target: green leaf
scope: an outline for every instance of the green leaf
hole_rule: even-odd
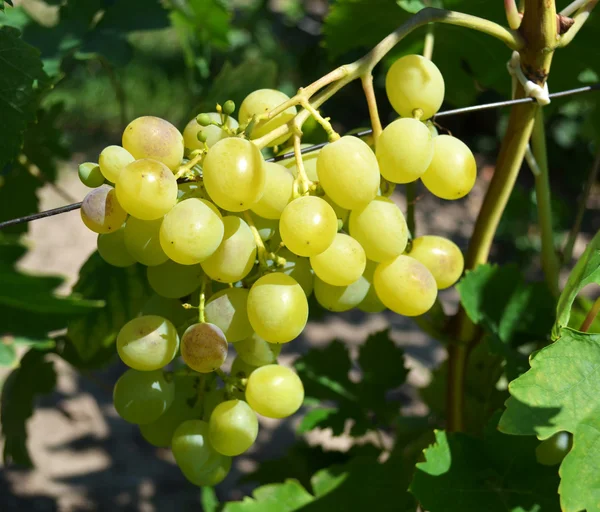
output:
[[[397,3],[401,8],[408,12],[413,14],[417,12],[426,7],[425,3],[421,0],[398,0]]]
[[[202,510],[205,512],[217,512],[219,507],[219,502],[213,487],[201,487],[201,498]]]
[[[229,40],[231,12],[226,5],[218,0],[189,0],[188,2],[184,2],[174,4],[176,8],[171,14],[171,18],[176,20],[175,24],[181,36],[184,40],[199,36],[200,40],[198,43],[209,43],[217,48],[226,49],[229,45]]]
[[[34,401],[37,395],[46,394],[52,391],[56,384],[56,374],[53,363],[45,360],[45,353],[37,350],[31,350],[21,359],[21,365],[10,374],[3,386],[1,398],[1,420],[2,434],[4,438],[4,464],[14,463],[31,467],[32,463],[26,445],[27,436],[26,423],[33,413]]]
[[[297,429],[297,434],[303,434],[308,432],[319,427],[323,423],[331,416],[337,413],[338,409],[336,408],[317,408],[310,410],[305,414],[303,418]]]
[[[11,367],[15,364],[17,360],[17,356],[15,348],[13,344],[9,343],[7,339],[0,339],[0,366],[4,366]]]
[[[98,351],[114,342],[119,331],[123,325],[137,315],[152,294],[146,279],[146,268],[141,265],[135,265],[124,268],[114,267],[103,261],[96,251],[80,269],[80,277],[73,290],[82,297],[104,301],[105,307],[68,323],[68,336],[74,344],[81,357],[84,361],[92,359]]]
[[[270,484],[256,489],[253,493],[253,498],[245,497],[242,502],[230,502],[225,505],[223,512],[290,512],[298,510],[312,501],[313,497],[296,481],[291,479],[279,484]]]

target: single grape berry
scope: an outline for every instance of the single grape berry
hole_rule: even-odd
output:
[[[202,130],[199,130],[197,133],[197,138],[200,142],[204,143],[207,141],[207,137],[206,133]]]
[[[104,183],[104,177],[102,173],[98,164],[90,162],[86,162],[79,165],[78,172],[79,177],[82,183],[88,187],[92,188],[96,188],[100,186]]]
[[[84,224],[91,230],[97,233],[108,233],[113,232],[121,228],[127,217],[127,213],[121,205],[113,188],[105,184],[88,192],[83,201],[80,212]]]
[[[235,110],[235,103],[231,100],[227,100],[224,104],[222,109],[224,114],[228,115],[228,116],[232,115]]]
[[[412,241],[412,246],[409,255],[422,263],[429,269],[436,281],[438,289],[445,289],[455,284],[462,274],[464,267],[464,260],[461,250],[450,240],[442,237],[429,235],[416,238]]]
[[[258,422],[256,414],[245,401],[234,399],[219,404],[212,412],[209,422],[209,438],[212,445],[218,452],[224,455],[231,456],[239,455],[247,450],[255,442],[258,432]]]
[[[256,369],[248,378],[246,389],[246,398],[250,407],[258,413],[269,418],[285,418],[295,413],[300,407],[304,399],[304,389],[301,381],[297,374],[289,368],[275,364],[270,364]]]
[[[98,235],[97,244],[97,250],[102,259],[109,264],[116,267],[127,267],[133,265],[136,261],[127,249],[124,239],[124,229],[118,229],[117,231]]]
[[[247,307],[249,291],[244,288],[228,288],[214,293],[207,302],[205,308],[206,321],[216,325],[221,329],[227,340],[233,343],[241,341],[252,334],[252,328],[249,321],[247,311]]]
[[[181,354],[184,361],[190,368],[200,373],[209,373],[219,368],[224,363],[227,356],[228,344],[224,334],[220,328],[213,324],[207,323],[198,323],[189,327],[185,332],[181,341]]]
[[[210,115],[206,113],[201,113],[203,114],[199,114],[196,118],[196,121],[199,125],[204,126],[209,126],[212,122]]]

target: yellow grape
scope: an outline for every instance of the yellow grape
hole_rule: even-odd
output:
[[[231,456],[239,455],[247,450],[255,442],[258,432],[258,420],[256,414],[245,401],[235,399],[226,401],[218,405],[213,411],[210,417],[209,424],[209,438],[211,443],[215,450],[224,455]]]
[[[422,119],[429,119],[439,110],[444,98],[445,88],[443,76],[435,64],[430,60],[418,55],[407,55],[398,59],[390,68],[386,76],[386,90],[388,98],[395,111],[403,117],[412,117],[415,109],[423,110]]]
[[[386,308],[377,295],[373,282],[374,278],[374,273],[378,263],[368,260],[363,276],[369,284],[369,288],[367,293],[363,300],[357,306],[359,310],[368,313],[378,313],[384,311]]]
[[[379,264],[374,272],[374,285],[378,296],[385,306],[398,314],[408,316],[417,316],[426,313],[433,305],[437,296],[437,288],[435,280],[430,271],[422,263],[409,256],[402,255]]]
[[[151,159],[159,161],[172,170],[176,170],[181,163],[184,153],[184,143],[182,134],[169,122],[160,118],[152,116],[142,116],[130,122],[123,132],[122,145],[135,159]]]
[[[147,315],[135,318],[124,325],[118,333],[116,345],[118,353],[122,361],[131,368],[142,371],[148,371],[157,370],[170,363],[177,353],[179,346],[179,337],[174,325],[168,319],[155,315]]]
[[[402,118],[394,121],[384,129],[377,141],[376,153],[381,175],[390,182],[403,184],[415,181],[425,173],[432,160],[434,148],[433,139],[430,131],[424,123],[412,118]]]
[[[302,155],[302,159],[304,166],[305,172],[309,180],[314,182],[318,182],[317,167],[317,158],[321,149],[309,152]],[[292,158],[287,158],[279,162],[291,171],[295,178],[298,176],[298,171],[296,163],[295,156],[290,157]],[[281,155],[293,152],[293,148],[289,147],[277,153]],[[313,145],[304,143],[306,144],[301,144],[301,149],[304,149]]]
[[[136,261],[127,249],[124,239],[124,229],[120,229],[111,233],[98,235],[97,244],[97,250],[103,260],[109,264],[116,267],[127,267],[136,263]]]
[[[351,212],[349,223],[350,235],[358,241],[365,251],[366,257],[370,260],[379,262],[393,258],[403,253],[406,247],[408,239],[408,230],[404,216],[401,211],[393,201],[385,197],[379,196],[362,208]]]
[[[215,252],[202,262],[202,267],[206,274],[212,279],[220,282],[233,283],[241,280],[248,275],[255,263],[257,250],[255,239],[248,225],[241,218],[234,216],[227,216],[222,219],[224,230],[223,239]]]
[[[116,183],[116,192],[118,200],[128,213],[141,220],[155,220],[161,218],[175,205],[177,198],[177,183],[175,177],[169,168],[160,162],[149,159],[141,159],[133,162],[125,167],[120,173]]]
[[[204,149],[204,143],[198,139],[198,134],[201,130],[206,137],[206,145],[210,148],[217,142],[222,139],[231,136],[219,126],[211,125],[205,127],[198,124],[195,116],[186,126],[183,132],[184,143],[185,147],[191,150]],[[232,117],[228,115],[225,126],[234,131],[239,127],[238,122]],[[214,122],[221,123],[221,114],[214,112],[205,114]]]
[[[270,364],[275,363],[281,350],[281,344],[275,344],[267,342],[255,333],[245,339],[236,343],[235,344],[235,348],[239,358],[240,358],[247,364],[257,367]]]
[[[287,205],[282,214],[279,225],[281,238],[287,248],[295,254],[308,257],[322,253],[331,245],[337,232],[337,218],[333,209],[321,198],[314,196],[303,196],[294,200]]]
[[[290,171],[278,163],[265,162],[266,178],[265,190],[261,198],[252,206],[251,210],[258,215],[267,219],[279,219],[285,207],[292,199],[294,178]]]
[[[215,252],[223,240],[224,230],[224,225],[222,220],[215,212],[207,200],[191,198],[183,201],[174,206],[164,218],[160,230],[160,245],[169,258],[178,263],[185,265],[197,264],[204,261]]]
[[[438,290],[445,289],[455,284],[461,276],[464,269],[464,260],[463,255],[458,246],[448,239],[442,237],[429,235],[415,238],[412,243],[412,247],[409,255],[419,261],[429,269],[436,281]]]
[[[113,232],[119,229],[125,221],[127,217],[127,213],[120,203],[114,189],[108,185],[103,185],[90,191],[83,200],[80,212],[82,220],[89,229],[100,234]]]
[[[99,165],[102,175],[109,181],[115,184],[120,173],[124,168],[136,159],[126,150],[122,146],[112,145],[103,149],[99,157]]]
[[[302,288],[306,296],[309,297],[313,291],[313,282],[314,280],[312,268],[308,258],[298,256],[287,249],[283,248],[278,253],[278,255],[287,261],[281,270],[284,274],[288,275],[295,279]]]
[[[317,172],[321,186],[327,195],[336,203],[343,208],[351,210],[361,207],[375,198],[380,184],[380,175],[376,156],[366,143],[354,136],[345,136],[324,147],[319,153],[317,160]]]
[[[147,267],[147,278],[150,285],[155,292],[160,296],[173,299],[183,297],[190,294],[200,286],[204,275],[200,265],[181,265],[176,263],[171,260],[167,260],[164,264]]]
[[[336,214],[337,218],[340,220],[342,225],[344,225],[348,219],[350,214],[350,211],[337,205],[331,198],[326,195],[322,197],[332,208]]]
[[[308,303],[304,292],[298,283],[291,276],[278,272],[264,275],[254,283],[249,293],[247,306],[250,323],[255,332],[266,341],[273,343],[286,343],[297,337],[302,331],[308,319]]]
[[[150,221],[144,221],[131,216],[127,220],[124,230],[124,242],[128,251],[135,260],[147,266],[152,266],[159,265],[167,261],[168,257],[163,250],[160,244],[159,232],[162,222],[162,218]]]
[[[286,367],[275,364],[270,364],[257,369],[249,376],[246,388],[246,398],[251,408],[259,414],[271,418],[285,418],[295,413],[300,407],[304,399],[304,389],[301,380],[294,371]]]
[[[181,340],[181,354],[184,362],[195,371],[201,373],[210,373],[219,368],[226,360],[228,349],[227,339],[219,327],[210,323],[197,323],[187,328]]]
[[[240,107],[238,117],[240,124],[246,124],[254,115],[259,116],[276,107],[290,99],[287,95],[279,91],[272,89],[259,89],[249,94],[243,101]],[[258,138],[289,122],[296,114],[296,106],[291,106],[270,120],[256,125],[251,134],[252,139]],[[273,146],[279,145],[286,141],[291,135],[291,132],[278,138],[268,145]]]
[[[205,306],[205,316],[207,321],[216,325],[222,330],[228,341],[233,343],[238,342],[246,338],[252,334],[252,328],[248,319],[247,306],[249,291],[244,288],[227,288],[217,292],[210,297]]]
[[[258,148],[250,141],[236,137],[221,139],[208,152],[203,163],[203,176],[204,184],[209,195],[216,205],[231,212],[240,212],[251,208],[264,194],[266,178],[265,162]]]
[[[427,189],[433,194],[443,199],[452,200],[462,198],[470,192],[476,181],[477,168],[475,159],[469,147],[458,139],[449,135],[441,135],[434,138],[434,151],[433,158],[428,168],[421,178]]]
[[[347,286],[331,286],[315,276],[314,287],[314,292],[316,300],[321,306],[330,311],[337,312],[341,312],[349,310],[357,306],[363,301],[367,294],[370,286],[369,282],[362,276],[355,282]]]
[[[83,184],[90,188],[96,188],[100,186],[105,183],[105,178],[100,169],[99,165],[95,163],[91,162],[84,162],[78,166],[78,175],[80,179]]]
[[[366,262],[366,258],[365,251],[357,241],[349,235],[337,233],[332,244],[322,253],[310,258],[311,265],[316,275],[321,279],[327,283],[334,286],[347,286],[359,279],[365,270]]]

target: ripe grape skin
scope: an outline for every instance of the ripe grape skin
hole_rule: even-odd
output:
[[[289,368],[274,364],[270,364],[257,369],[249,376],[246,388],[246,399],[252,409],[263,416],[271,418],[285,418],[295,413],[300,407],[304,399],[304,389],[301,381],[297,374]]]
[[[304,196],[296,199],[287,205],[282,214],[279,225],[281,238],[287,248],[297,255],[307,257],[319,254],[326,250],[334,240],[338,226],[336,214],[328,203],[316,196]]]
[[[252,206],[251,210],[258,215],[267,219],[279,219],[285,207],[292,200],[293,190],[294,178],[290,171],[280,164],[266,161],[265,166],[266,176],[265,189],[261,198]]]
[[[126,150],[122,146],[112,145],[103,149],[99,157],[99,165],[101,172],[106,179],[112,183],[116,183],[119,175],[124,168],[136,159]]]
[[[350,215],[350,211],[338,205],[329,197],[326,195],[322,197],[333,209],[337,217],[341,221],[342,227],[346,223]]]
[[[206,137],[206,145],[210,148],[217,142],[222,139],[231,136],[219,126],[211,125],[205,127],[198,124],[195,116],[186,126],[183,132],[184,143],[185,147],[191,150],[204,149],[204,143],[198,139],[197,135],[201,130]],[[239,124],[233,117],[228,116],[225,126],[234,131],[238,128]],[[207,113],[211,121],[221,123],[221,114],[214,112]]]
[[[164,252],[160,244],[159,233],[162,222],[162,218],[151,221],[144,221],[131,216],[127,220],[124,230],[124,242],[128,251],[135,260],[147,266],[154,266],[159,265],[167,261],[168,257]]]
[[[562,431],[555,434],[549,438],[542,441],[536,448],[536,458],[539,464],[547,466],[554,466],[560,464],[571,449],[572,445],[572,438],[568,432]]]
[[[102,173],[98,164],[90,162],[86,162],[79,165],[78,170],[78,175],[80,179],[83,184],[90,188],[96,188],[102,185],[105,179]]]
[[[424,264],[432,274],[436,281],[439,290],[448,288],[456,283],[462,274],[464,269],[464,260],[463,255],[458,246],[448,239],[441,237],[428,235],[416,238],[412,242],[412,247],[409,255]]]
[[[246,124],[255,115],[261,115],[290,99],[287,95],[279,91],[272,89],[259,89],[249,94],[243,101],[239,109],[238,118],[241,125]],[[290,121],[296,114],[296,106],[291,106],[267,122],[257,123],[251,133],[251,139],[255,139],[263,136]],[[291,132],[278,138],[271,142],[269,146],[274,146],[279,145],[286,141],[291,135]]]
[[[386,197],[379,196],[363,208],[351,212],[349,222],[350,235],[358,241],[365,251],[367,259],[379,262],[393,258],[403,253],[406,247],[408,239],[408,228],[403,214],[394,202]]]
[[[122,170],[116,182],[116,192],[119,202],[128,213],[141,220],[155,220],[164,216],[175,204],[177,200],[177,184],[174,174],[163,164],[155,160],[147,159],[141,159],[131,163]]]
[[[257,367],[269,364],[275,363],[281,350],[281,345],[267,342],[255,333],[252,334],[252,335],[241,341],[235,343],[235,348],[239,358],[240,358],[247,364]]]
[[[376,197],[380,182],[380,174],[376,156],[366,143],[354,136],[345,136],[324,147],[319,153],[317,160],[317,172],[321,186],[327,195],[337,204],[343,208],[350,210],[362,207]]]
[[[366,264],[366,258],[365,251],[355,239],[345,234],[337,233],[332,244],[322,253],[310,258],[311,265],[316,275],[321,279],[327,283],[334,286],[346,286],[358,280],[364,272]]]
[[[224,233],[224,226],[223,222],[210,206],[206,200],[191,198],[183,201],[174,206],[170,212],[164,217],[160,230],[160,245],[169,258],[178,263],[185,265],[197,264],[204,261],[214,253],[222,242]]]
[[[119,229],[125,221],[127,217],[127,213],[118,200],[117,196],[114,189],[108,185],[103,185],[90,191],[83,200],[80,212],[84,224],[91,230],[97,233],[101,234],[113,232]]]
[[[338,312],[347,311],[357,306],[363,301],[367,294],[370,286],[369,282],[362,276],[355,282],[347,286],[343,286],[339,287],[330,285],[315,276],[314,289],[315,297],[320,305],[329,311]]]
[[[202,267],[206,274],[212,279],[219,282],[232,283],[242,280],[249,274],[255,264],[257,251],[255,239],[248,225],[241,218],[234,216],[226,216],[221,220],[224,227],[224,234],[221,243],[212,255],[202,262]]]
[[[317,159],[320,149],[303,154],[302,157],[305,172],[309,180],[313,182],[318,182],[317,167]],[[298,171],[296,163],[295,156],[282,160],[279,163],[289,169],[292,173],[294,177],[298,177]],[[279,152],[279,154],[284,154],[292,152],[293,148],[287,148]],[[301,150],[311,146],[311,144],[305,144],[300,144]]]
[[[258,420],[256,414],[245,401],[235,399],[226,401],[220,404],[214,409],[209,421],[209,438],[212,445],[216,451],[224,455],[231,456],[239,455],[247,450],[255,442],[258,432]]]
[[[128,366],[140,371],[148,371],[157,370],[169,364],[176,356],[179,346],[179,337],[174,325],[168,319],[153,315],[147,315],[133,319],[123,326],[118,334],[116,344],[118,353],[122,361]]]
[[[368,313],[378,313],[384,311],[386,308],[377,295],[373,282],[374,277],[374,273],[378,263],[373,261],[368,260],[366,266],[363,276],[369,284],[369,289],[364,299],[357,306],[359,310]]]
[[[405,255],[400,255],[394,259],[383,262],[378,265],[374,274],[374,284],[378,297],[387,308],[401,315],[408,316],[417,316],[425,313],[434,305],[437,295],[437,288],[435,280],[430,271],[421,263],[415,259]]]
[[[434,151],[431,163],[421,178],[427,189],[436,196],[448,200],[460,199],[469,193],[475,184],[477,172],[476,160],[468,146],[458,139],[449,135],[441,135],[434,138]]]
[[[422,176],[426,171],[432,160],[434,152],[433,138],[430,131],[424,123],[412,118],[402,118],[394,121],[384,129],[377,141],[376,154],[381,174],[388,181],[401,184],[413,182]]]
[[[208,151],[203,164],[203,176],[204,184],[209,195],[216,205],[231,212],[240,212],[251,208],[262,196],[265,189],[266,175],[264,159],[258,148],[250,141],[235,137],[229,137],[218,142]]]
[[[227,288],[212,295],[205,305],[205,316],[207,321],[216,325],[222,330],[228,341],[234,343],[244,339],[252,334],[252,328],[248,319],[247,306],[249,291],[243,288]]]
[[[248,316],[251,326],[258,335],[270,343],[286,343],[300,335],[308,319],[308,303],[305,295],[299,284],[291,277],[285,274],[277,272],[264,275],[253,284],[248,297]]]
[[[147,268],[147,278],[150,285],[157,294],[163,297],[175,299],[188,295],[197,289],[201,284],[204,274],[200,265],[180,265],[168,259],[166,262],[160,265]]]
[[[429,119],[439,110],[444,98],[445,86],[443,77],[436,65],[430,60],[418,55],[407,55],[397,60],[390,68],[386,76],[386,90],[388,98],[395,111],[403,117],[412,117],[415,109],[423,110],[422,119]]]
[[[98,235],[97,244],[97,250],[103,260],[109,264],[116,267],[127,267],[136,263],[136,261],[126,248],[124,240],[124,229],[120,229],[111,233]]]
[[[277,255],[287,260],[281,271],[285,274],[295,279],[302,288],[306,296],[308,297],[312,294],[314,285],[314,278],[312,269],[309,258],[301,257],[293,253],[286,248],[282,248]]]
[[[184,361],[190,368],[200,373],[210,373],[219,368],[226,360],[228,349],[227,339],[219,327],[210,323],[198,323],[191,326],[187,329],[182,337],[181,344],[181,354]]]
[[[160,118],[152,116],[142,116],[130,122],[123,132],[122,145],[135,159],[151,159],[159,161],[172,170],[176,170],[181,163],[184,153],[184,143],[182,134],[169,122]]]
[[[144,424],[156,421],[171,405],[174,399],[174,383],[166,379],[164,373],[160,370],[142,372],[130,368],[120,377],[115,385],[113,393],[113,402],[119,416],[129,423]]]

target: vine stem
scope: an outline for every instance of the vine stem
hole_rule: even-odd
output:
[[[206,323],[205,314],[206,290],[208,281],[208,277],[204,274],[202,281],[200,293],[199,298],[199,323]]]
[[[297,132],[293,134],[293,144],[294,154],[296,165],[298,172],[297,181],[300,188],[300,195],[306,194],[310,188],[311,182],[308,177],[305,169],[301,151],[301,135]]]
[[[597,298],[592,307],[586,316],[580,328],[580,332],[587,332],[591,325],[600,311],[600,297]]]
[[[361,79],[363,89],[367,102],[370,119],[373,132],[373,138],[374,144],[376,147],[377,140],[382,132],[382,126],[379,115],[376,98],[373,85],[373,77],[371,73],[364,75]]]
[[[571,42],[588,19],[590,14],[598,2],[598,0],[588,0],[583,6],[579,8],[573,17],[574,23],[565,34],[562,35],[558,44],[558,47],[562,47],[566,46]]]

